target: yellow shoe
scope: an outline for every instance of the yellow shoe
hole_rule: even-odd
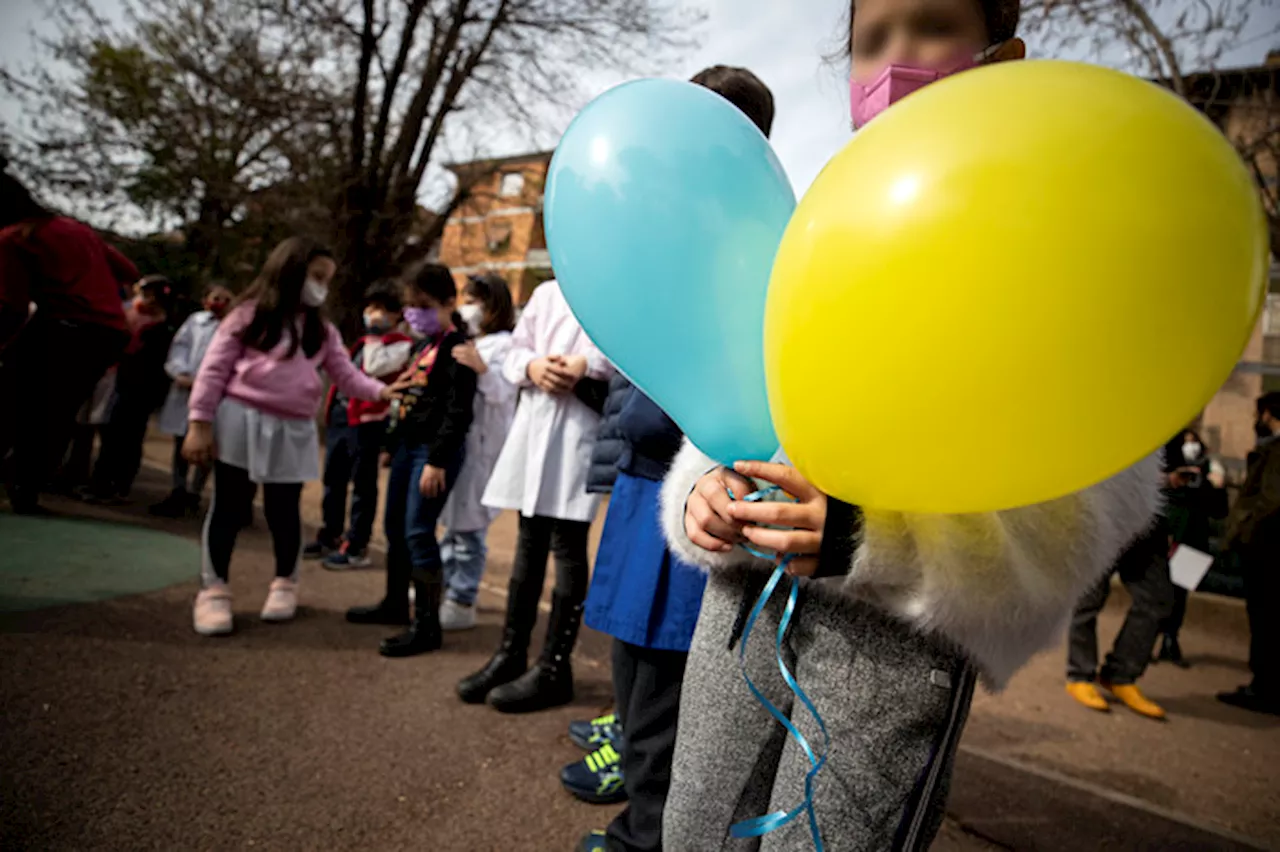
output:
[[[1102,712],[1109,712],[1110,708],[1108,703],[1092,682],[1082,681],[1069,681],[1066,686],[1067,693],[1078,702],[1091,709]]]
[[[1135,684],[1114,685],[1107,683],[1102,684],[1106,688],[1130,709],[1139,714],[1152,719],[1162,720],[1166,718],[1166,714],[1163,708],[1146,698]]]

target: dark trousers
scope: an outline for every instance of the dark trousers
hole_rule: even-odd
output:
[[[118,391],[112,409],[109,422],[101,429],[101,446],[91,479],[91,486],[98,494],[127,496],[140,469],[147,426],[153,408],[145,397],[126,388]]]
[[[352,485],[350,504],[350,527],[345,537],[352,549],[365,549],[371,537],[378,501],[378,461],[386,428],[385,423],[375,422],[352,427],[344,423],[331,423],[326,430],[326,458],[323,478],[324,492],[322,503],[323,525],[317,538],[332,547],[342,535],[347,513],[348,484]]]
[[[1160,628],[1161,633],[1173,639],[1177,639],[1184,621],[1188,599],[1188,590],[1174,584],[1173,589],[1173,602],[1169,615],[1161,621]]]
[[[196,466],[194,475],[190,475],[190,465],[182,454],[182,447],[186,436],[174,436],[174,450],[172,458],[172,488],[175,493],[182,493],[189,494],[198,498],[202,493],[211,472],[210,467]]]
[[[1173,608],[1173,586],[1169,575],[1167,537],[1162,528],[1134,542],[1121,556],[1112,570],[1088,591],[1078,603],[1072,618],[1069,641],[1067,676],[1071,681],[1092,681],[1096,678],[1115,684],[1133,684],[1145,672],[1161,622]],[[1098,668],[1097,617],[1109,597],[1112,573],[1118,573],[1132,599],[1131,607],[1100,672]]]
[[[1246,606],[1251,633],[1249,665],[1253,674],[1252,689],[1256,693],[1280,703],[1280,542],[1255,545],[1241,553],[1241,561],[1244,571]]]
[[[388,544],[386,603],[408,609],[408,591],[410,581],[432,588],[429,594],[416,596],[418,600],[438,600],[443,581],[443,564],[436,532],[438,517],[457,478],[462,462],[461,455],[445,465],[445,489],[433,497],[422,495],[419,484],[424,467],[431,463],[426,447],[402,445],[393,453],[389,475],[384,520],[384,529]]]
[[[625,736],[622,765],[628,799],[627,807],[609,824],[607,844],[612,852],[655,852],[662,849],[663,809],[670,786],[682,684],[688,653],[649,649],[614,639],[612,653],[612,669],[616,711],[621,719]]]
[[[13,507],[21,512],[35,508],[39,493],[61,462],[73,433],[77,413],[109,366],[117,362],[129,338],[126,332],[95,325],[66,323],[51,319],[41,320],[38,314],[3,351],[3,367],[0,371],[0,398],[4,412],[0,414],[0,460],[5,460],[5,477]]]
[[[205,585],[228,581],[230,561],[238,533],[250,520],[257,485],[251,481],[247,470],[218,461],[215,465],[213,498],[205,521],[202,539],[204,553],[202,576]],[[272,538],[277,577],[292,578],[296,576],[301,555],[301,533],[300,502],[302,483],[268,483],[263,485],[264,513]]]
[[[588,545],[589,522],[564,520],[542,516],[527,517],[520,515],[516,553],[512,571],[512,580],[536,589],[540,593],[544,582],[549,554],[554,553],[556,569],[555,594],[566,599],[572,606],[580,606],[585,599],[589,578]]]

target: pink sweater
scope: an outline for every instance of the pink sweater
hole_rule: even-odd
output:
[[[337,329],[327,323],[327,337],[321,349],[309,359],[300,348],[288,358],[288,336],[269,353],[245,346],[238,337],[252,319],[256,305],[250,302],[237,307],[221,322],[201,364],[190,396],[189,420],[211,422],[222,399],[226,397],[280,418],[300,420],[314,418],[324,389],[318,370],[322,368],[346,396],[373,401],[378,399],[385,384],[366,375],[355,367]]]

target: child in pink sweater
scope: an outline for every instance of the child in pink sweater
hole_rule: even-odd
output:
[[[260,617],[268,622],[293,619],[297,603],[297,576],[302,544],[299,504],[303,482],[319,477],[319,451],[315,416],[324,388],[317,370],[322,368],[346,396],[372,401],[391,399],[392,389],[354,367],[337,329],[320,312],[337,266],[330,252],[308,239],[293,236],[276,246],[256,279],[220,325],[197,374],[189,404],[189,427],[182,451],[190,463],[215,465],[214,497],[205,520],[203,535],[202,588],[194,604],[193,626],[202,636],[230,633],[233,624],[227,574],[237,534],[249,516],[258,484],[263,485],[265,517],[273,539],[277,571]]]

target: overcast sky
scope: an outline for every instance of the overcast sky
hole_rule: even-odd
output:
[[[840,17],[846,0],[700,0],[692,4],[705,8],[708,14],[701,47],[678,69],[685,78],[705,66],[718,63],[747,66],[757,73],[774,91],[777,108],[772,141],[799,195],[803,192],[825,163],[849,138],[847,87],[840,69],[823,61],[839,40]],[[0,0],[0,54],[8,64],[31,56],[28,32],[42,20],[38,0]],[[1280,7],[1273,1],[1255,15],[1249,32],[1242,38],[1242,46],[1224,58],[1223,66],[1260,64],[1269,48],[1280,47],[1280,38],[1273,35],[1280,21]],[[484,154],[499,155],[515,153],[531,144],[527,133],[512,133],[492,127],[483,138]],[[118,14],[118,0],[97,0],[97,6],[107,16]],[[12,121],[16,109],[0,95],[0,117]],[[538,142],[550,146],[563,126],[552,126]],[[604,78],[591,80],[591,87],[603,89],[612,81]],[[1035,44],[1030,44],[1031,55],[1044,55]]]

